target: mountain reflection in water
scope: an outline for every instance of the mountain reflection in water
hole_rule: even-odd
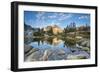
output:
[[[38,51],[34,52],[29,56],[25,56],[25,61],[43,61],[46,60],[44,61],[49,60],[60,60],[75,59],[84,59],[89,58],[89,54],[85,51],[77,48],[76,45],[76,41],[75,40],[71,40],[63,38],[53,37],[45,38],[41,38],[37,37],[37,38],[30,39],[32,40],[28,43],[26,43],[34,48],[32,49],[38,49]]]

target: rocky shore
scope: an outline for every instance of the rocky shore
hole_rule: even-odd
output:
[[[76,45],[76,47],[85,51],[89,53],[90,53],[90,40],[88,39],[82,39],[78,41]]]
[[[71,49],[69,50],[71,51],[67,52],[63,49],[55,50],[51,49],[47,49],[43,50],[36,48],[33,47],[28,45],[24,45],[24,52],[25,56],[24,54],[24,59],[26,62],[35,61],[41,61],[56,60],[65,60],[80,59],[86,59],[90,57],[89,52],[90,54],[90,45],[89,40],[81,39],[83,40],[79,40],[76,45],[76,49]]]

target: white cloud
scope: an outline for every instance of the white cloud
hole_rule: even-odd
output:
[[[53,13],[50,15],[46,16],[45,13],[46,12],[37,12],[39,13],[35,16],[37,17],[36,22],[36,26],[37,24],[39,28],[40,25],[40,27],[46,25],[46,19],[51,19],[49,20],[53,19],[50,24],[51,25],[59,25],[61,24],[56,22],[59,21],[61,21],[66,20],[72,17],[72,14],[58,13]],[[34,21],[34,20],[33,19],[33,21]]]
[[[59,13],[53,13],[53,15],[47,17],[51,19],[56,19],[60,21],[67,19],[73,16],[72,15],[72,14]]]
[[[58,17],[58,13],[54,12],[54,13],[51,14],[53,15],[48,15],[48,18],[53,19]]]
[[[35,16],[38,18],[39,18],[45,14],[45,12],[37,12],[39,13]]]
[[[45,21],[46,17],[44,16],[45,12],[37,12],[39,13],[35,16],[37,17],[36,22],[36,26],[41,28],[45,23]]]
[[[79,19],[87,19],[89,17],[87,16],[80,16]]]
[[[61,13],[59,19],[58,20],[60,21],[65,20],[72,17],[72,14],[67,14]]]
[[[54,15],[51,15],[53,16],[48,16],[48,18],[52,18],[50,19],[55,18],[58,16]]]
[[[60,25],[60,23],[57,23],[56,21],[56,23],[52,21],[50,24],[51,26],[56,25]]]

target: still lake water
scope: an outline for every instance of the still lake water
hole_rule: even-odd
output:
[[[71,59],[74,58],[72,56],[82,56],[83,58],[83,56],[87,59],[90,57],[88,53],[85,51],[81,49],[79,49],[76,47],[76,43],[71,44],[70,41],[59,39],[56,37],[55,38],[51,38],[47,39],[49,38],[45,39],[47,38],[43,39],[39,38],[34,38],[29,45],[31,45],[33,48],[38,49],[39,49],[38,54],[36,55],[40,55],[41,58],[43,56],[45,51],[53,52],[52,53],[48,58],[48,60],[65,60],[70,59],[70,56],[68,55],[71,55]],[[37,62],[39,60],[38,58]],[[35,58],[34,56],[33,58]],[[38,57],[39,59],[39,56]]]

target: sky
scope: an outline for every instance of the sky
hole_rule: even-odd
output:
[[[59,12],[47,12],[33,11],[24,11],[24,21],[26,24],[31,26],[35,28],[42,28],[53,25],[57,25],[62,28],[64,28],[68,25],[69,25],[73,22],[75,22],[76,26],[80,26],[88,24],[86,25],[90,25],[90,14],[78,13],[69,13],[65,12],[67,13]]]

